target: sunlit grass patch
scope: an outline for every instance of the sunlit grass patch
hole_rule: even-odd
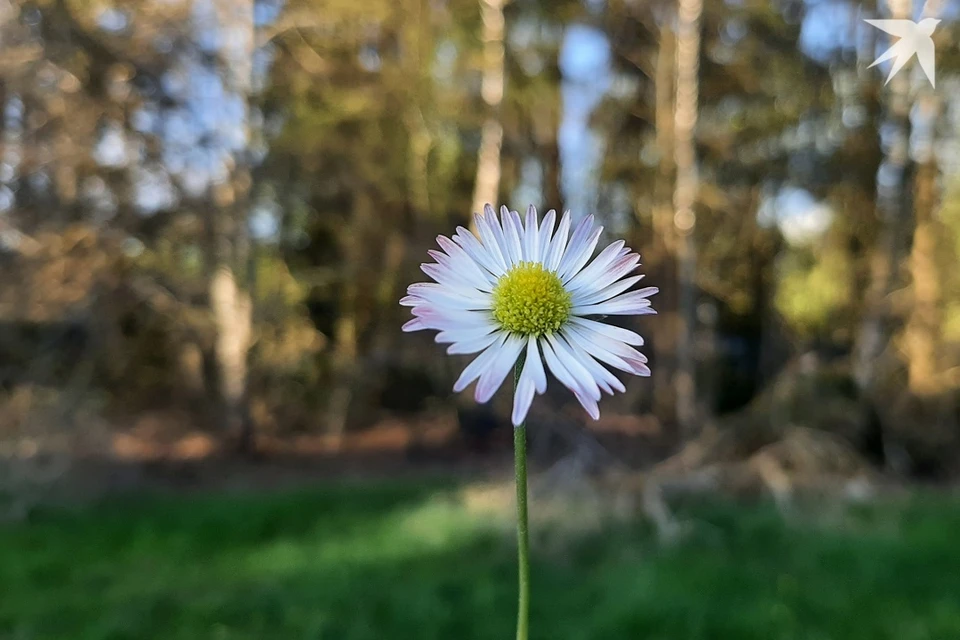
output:
[[[516,572],[512,535],[500,503],[491,512],[470,504],[460,489],[446,484],[357,485],[275,495],[190,498],[142,498],[114,501],[83,511],[41,513],[33,522],[0,530],[0,638],[104,640],[109,639],[276,639],[326,638],[340,640],[503,638],[512,636]],[[533,607],[535,638],[580,640],[625,638],[786,640],[816,638],[844,640],[960,638],[960,553],[953,538],[960,525],[960,507],[944,498],[928,498],[877,507],[856,507],[841,523],[784,523],[773,507],[744,508],[713,501],[690,507],[680,515],[694,524],[691,534],[673,546],[660,547],[644,522],[622,520],[548,537],[535,548],[533,576],[539,596]],[[548,527],[553,516],[535,526]]]

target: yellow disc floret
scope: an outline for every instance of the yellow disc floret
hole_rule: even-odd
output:
[[[521,262],[500,278],[493,292],[493,315],[503,328],[510,332],[526,336],[533,335],[537,336],[557,331],[567,320],[572,306],[571,297],[556,274],[545,269],[540,263],[530,262]]]

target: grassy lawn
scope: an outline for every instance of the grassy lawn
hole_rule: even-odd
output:
[[[42,513],[30,523],[0,530],[0,639],[110,640],[152,638],[167,640],[233,639],[430,640],[507,639],[513,636],[515,562],[512,538],[487,517],[467,512],[431,485],[378,486],[362,485],[266,496],[125,499],[82,511]],[[697,534],[667,549],[657,546],[642,523],[610,525],[600,533],[569,535],[539,543],[534,555],[533,637],[540,639],[920,640],[960,638],[960,546],[953,540],[960,529],[960,505],[934,500],[916,500],[909,504],[862,510],[831,526],[784,526],[772,510],[715,505],[696,508]]]

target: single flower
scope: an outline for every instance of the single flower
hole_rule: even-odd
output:
[[[602,230],[590,215],[581,221],[570,236],[570,212],[564,213],[555,229],[556,213],[551,209],[540,223],[534,206],[528,208],[524,222],[518,213],[502,206],[500,219],[488,204],[483,215],[474,216],[479,236],[460,226],[452,239],[439,235],[437,239],[442,251],[428,251],[437,263],[422,264],[421,269],[436,282],[411,284],[400,304],[410,307],[415,318],[403,325],[403,331],[437,330],[436,342],[449,344],[448,354],[479,354],[461,373],[453,388],[458,393],[477,380],[475,399],[484,404],[498,389],[522,353],[526,354],[514,397],[512,424],[522,425],[535,393],[544,394],[547,384],[544,364],[573,394],[591,417],[598,419],[601,392],[625,391],[624,385],[603,364],[635,375],[650,376],[646,357],[632,346],[643,346],[643,338],[635,332],[598,321],[602,316],[654,314],[649,298],[659,290],[654,286],[627,292],[643,275],[627,276],[639,266],[640,257],[619,240],[611,244],[590,261]]]

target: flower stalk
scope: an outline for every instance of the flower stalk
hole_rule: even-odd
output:
[[[517,640],[528,640],[530,591],[529,540],[527,494],[526,433],[525,422],[514,428],[514,445],[517,513],[518,555],[518,593]],[[515,366],[515,386],[519,381],[525,358],[521,355]]]

